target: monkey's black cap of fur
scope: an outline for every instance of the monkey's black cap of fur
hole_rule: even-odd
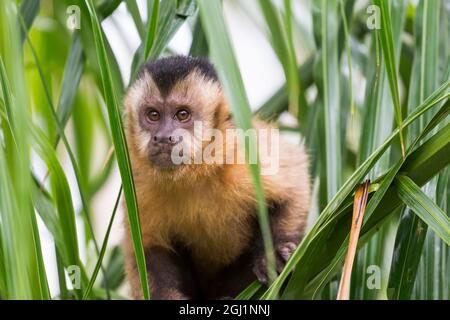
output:
[[[141,77],[144,71],[147,71],[152,77],[162,94],[168,94],[176,83],[186,77],[196,69],[208,79],[218,82],[218,77],[214,67],[207,58],[184,56],[178,55],[149,61],[143,66],[139,77]]]

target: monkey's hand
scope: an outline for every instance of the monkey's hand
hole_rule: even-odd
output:
[[[298,246],[293,242],[282,242],[275,245],[275,266],[277,274],[281,273],[286,263],[296,248]],[[269,280],[267,272],[267,262],[266,257],[264,251],[254,258],[253,270],[259,282],[265,285],[269,285]]]

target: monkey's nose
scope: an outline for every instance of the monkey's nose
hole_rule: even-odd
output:
[[[174,136],[170,135],[166,136],[154,135],[152,141],[156,144],[166,144],[173,145],[177,143],[178,141]]]

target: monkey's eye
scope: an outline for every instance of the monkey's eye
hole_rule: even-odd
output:
[[[146,117],[149,121],[153,121],[154,122],[159,120],[160,118],[160,113],[157,111],[153,109],[148,109],[150,110],[146,111]]]
[[[175,117],[181,122],[185,122],[189,120],[190,116],[191,115],[189,111],[185,109],[179,109],[175,115]]]

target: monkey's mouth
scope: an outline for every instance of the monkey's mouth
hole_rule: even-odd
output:
[[[157,150],[151,150],[148,157],[151,164],[155,167],[159,169],[173,169],[181,165],[173,161],[172,149],[159,149]]]

